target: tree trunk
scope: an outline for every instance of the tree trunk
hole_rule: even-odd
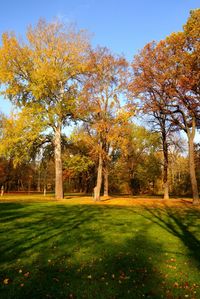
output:
[[[164,161],[163,178],[164,197],[164,200],[168,200],[169,199],[169,195],[168,180],[168,146],[166,138],[166,134],[163,133],[162,136],[163,149]]]
[[[83,176],[84,175],[80,174],[78,180],[78,187],[79,193],[83,193]]]
[[[100,199],[100,194],[102,182],[102,170],[103,166],[102,155],[102,144],[100,144],[99,162],[98,169],[97,177],[97,181],[96,185],[94,189],[94,199],[95,201],[99,201]]]
[[[4,194],[4,186],[2,184],[1,191],[1,196],[5,195]]]
[[[31,178],[29,178],[28,183],[28,194],[30,194],[31,188]]]
[[[83,193],[86,194],[88,193],[88,177],[86,172],[83,177]]]
[[[41,190],[41,173],[39,168],[38,172],[38,176],[37,185],[37,191],[40,192]]]
[[[56,128],[55,126],[55,137],[54,142],[55,160],[55,196],[57,200],[63,199],[63,178],[62,167],[61,148],[61,126],[59,123]]]
[[[169,194],[168,181],[164,182],[163,186],[164,184],[164,200],[168,200],[169,198]]]
[[[104,170],[104,196],[107,197],[108,195],[108,185],[109,187],[108,182],[108,170],[107,165],[105,165]]]
[[[192,132],[188,132],[188,139],[189,157],[189,164],[190,176],[192,188],[193,198],[193,204],[199,204],[199,197],[197,181],[196,177],[195,168],[194,148],[195,127],[195,121],[193,120]]]
[[[44,185],[43,195],[46,196],[46,185]]]

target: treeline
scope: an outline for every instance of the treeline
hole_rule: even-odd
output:
[[[40,19],[35,28],[29,27],[25,42],[21,42],[15,35],[6,33],[2,35],[2,45],[0,49],[0,78],[2,93],[19,109],[8,117],[1,115],[0,125],[1,183],[8,190],[55,190],[56,198],[63,199],[63,191],[89,192],[94,194],[95,200],[99,200],[101,192],[107,197],[108,192],[135,193],[157,193],[163,191],[165,200],[169,198],[169,192],[175,194],[192,193],[194,204],[199,203],[198,187],[199,183],[198,167],[199,163],[199,148],[194,142],[195,134],[199,126],[200,118],[200,9],[191,11],[190,16],[182,31],[172,34],[164,40],[147,44],[134,58],[131,64],[122,56],[112,54],[110,50],[100,47],[92,49],[87,32],[66,27],[59,23],[48,23]],[[181,141],[181,130],[187,136],[188,150],[188,158],[183,151]],[[134,124],[134,117],[148,122],[149,129]],[[65,129],[74,122],[76,126],[70,137],[66,138]]]
[[[148,130],[144,127],[131,124],[129,133],[130,133],[128,142],[122,153],[119,148],[111,153],[109,159],[108,174],[108,182],[107,189],[101,188],[102,195],[108,196],[108,189],[111,194],[150,194],[154,195],[163,193],[163,157],[159,134]],[[0,161],[0,184],[4,186],[4,192],[38,192],[43,193],[50,192],[54,192],[55,186],[55,170],[52,145],[44,148],[42,154],[37,158],[15,165],[13,159],[7,159],[2,157]],[[98,165],[98,160],[96,156],[92,154],[91,144],[83,142],[82,137],[76,131],[66,141],[63,135],[63,172],[64,192],[72,193],[72,192],[92,194],[94,186],[96,182],[96,176]],[[176,143],[171,143],[169,151],[169,192],[174,196],[191,196],[192,194],[188,164],[188,158],[185,154],[185,141],[178,136]],[[200,161],[200,150],[198,145],[195,146],[195,158],[197,165]],[[197,175],[198,185],[200,185],[200,173],[197,169]]]

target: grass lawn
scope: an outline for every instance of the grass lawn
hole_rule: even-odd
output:
[[[26,299],[51,298],[100,298],[104,299],[125,298],[200,298],[200,209],[189,204],[161,204],[157,205],[153,202],[144,205],[141,198],[141,204],[115,205],[111,200],[109,204],[94,204],[90,198],[68,199],[59,203],[50,200],[40,201],[38,197],[16,196],[11,196],[0,203],[0,298]]]

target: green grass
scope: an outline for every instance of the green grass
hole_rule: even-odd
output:
[[[54,202],[21,202],[1,202],[0,209],[0,298],[26,299],[35,298],[92,298],[113,298],[200,298],[200,211],[192,207],[175,208],[171,207],[119,207],[113,206],[62,204]]]

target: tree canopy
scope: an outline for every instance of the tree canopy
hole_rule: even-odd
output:
[[[34,182],[34,176],[38,176],[37,187],[42,183],[47,186],[47,168],[51,174],[50,186],[55,188],[56,199],[63,199],[63,187],[93,193],[95,200],[99,200],[102,191],[106,197],[113,190],[132,192],[154,192],[159,189],[164,195],[164,199],[169,199],[169,193],[175,190],[175,186],[181,186],[180,180],[186,182],[190,174],[193,203],[199,204],[198,148],[195,142],[195,135],[200,125],[200,8],[192,11],[182,31],[173,33],[161,41],[149,43],[135,55],[130,64],[124,56],[112,53],[109,49],[100,46],[93,48],[90,44],[89,34],[83,30],[57,22],[48,23],[41,19],[34,28],[29,25],[24,42],[13,33],[3,33],[0,51],[0,74],[1,94],[12,102],[17,109],[8,118],[0,114],[0,166],[6,174],[1,177],[1,183],[9,181],[6,166],[13,174],[15,168],[26,165]],[[186,135],[188,146],[188,156],[181,152],[181,131]],[[66,135],[66,127],[73,122],[76,127],[70,137]],[[11,183],[20,189],[23,184],[20,176],[17,183]],[[176,159],[184,164],[183,168],[177,166]],[[31,179],[25,184],[30,187]],[[55,163],[55,172],[51,167]],[[188,162],[189,168],[185,167]]]

